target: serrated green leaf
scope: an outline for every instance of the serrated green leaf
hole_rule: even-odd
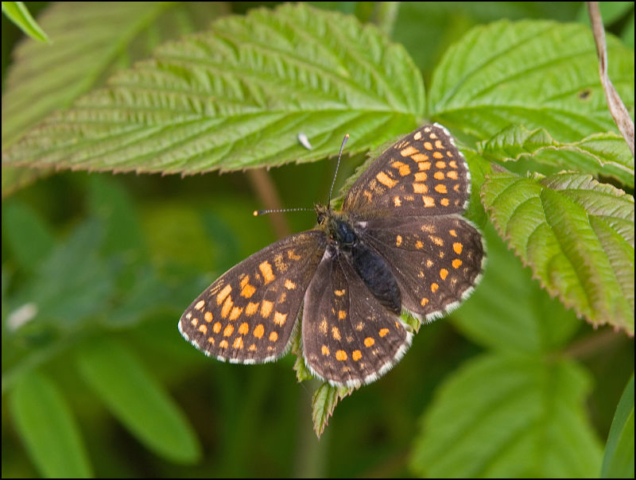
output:
[[[315,432],[318,437],[322,435],[330,417],[332,416],[338,402],[353,392],[355,388],[339,387],[334,387],[325,381],[314,393],[312,400],[312,418]]]
[[[487,477],[503,478],[590,477],[597,476],[601,462],[601,447],[585,414],[584,402],[590,383],[587,373],[569,360],[543,361],[539,358],[497,354],[483,356],[469,362],[440,388],[433,403],[424,416],[421,434],[415,445],[411,460],[411,466],[416,475],[432,477],[480,478]]]
[[[617,407],[608,438],[601,473],[602,478],[634,478],[634,404],[634,377],[633,374],[625,389]]]
[[[47,30],[54,41],[53,45],[46,45],[33,41],[25,41],[18,46],[13,53],[14,60],[8,72],[3,92],[2,131],[3,150],[27,129],[33,126],[54,110],[69,107],[78,97],[97,85],[101,85],[108,76],[134,61],[147,57],[155,46],[151,38],[163,41],[176,37],[212,20],[218,13],[218,9],[213,6],[201,9],[187,2],[166,2],[80,3],[56,2],[37,17],[43,28]]]
[[[491,161],[530,160],[553,167],[555,173],[561,169],[574,170],[598,175],[613,176],[626,185],[634,187],[634,158],[627,144],[621,135],[611,132],[591,135],[579,141],[567,143],[554,140],[545,129],[528,130],[522,125],[512,125],[490,139],[477,145],[480,154]]]
[[[25,5],[24,2],[18,2],[2,1],[2,12],[27,35],[36,40],[41,42],[50,43],[50,41],[46,34],[32,17]]]
[[[20,377],[11,393],[10,401],[11,413],[16,425],[18,433],[25,445],[31,459],[42,476],[52,478],[87,478],[92,476],[91,468],[80,430],[62,393],[54,382],[42,374],[30,372]]]
[[[453,129],[459,129],[478,140],[486,140],[511,124],[525,124],[529,129],[546,128],[561,142],[572,142],[594,133],[617,130],[606,104],[604,92],[598,74],[598,64],[595,45],[589,27],[578,24],[563,24],[547,21],[524,21],[516,23],[502,21],[473,28],[461,40],[448,50],[434,74],[429,97],[429,117]],[[609,76],[628,109],[634,106],[634,54],[609,34],[607,39]]]
[[[108,76],[138,60],[146,58],[158,43],[201,28],[219,15],[223,7],[213,3],[181,2],[164,3],[160,2],[83,3],[53,2],[38,18],[43,28],[49,32],[55,43],[46,45],[30,40],[23,42],[12,52],[13,61],[8,71],[3,93],[2,126],[3,150],[56,109],[68,108],[79,96],[104,83]],[[3,197],[43,176],[53,173],[53,169],[9,168],[3,165],[2,184]]]
[[[179,463],[192,463],[198,460],[201,454],[201,448],[194,432],[182,411],[157,383],[138,360],[121,344],[111,340],[99,339],[85,344],[77,354],[76,361],[83,378],[105,404],[114,416],[142,443],[153,452],[168,460]]]
[[[53,235],[40,217],[30,208],[25,204],[14,202],[7,202],[2,209],[2,225],[3,237],[19,265],[26,270],[35,272],[53,248],[54,242]]]
[[[486,240],[488,259],[483,279],[473,294],[451,317],[452,321],[468,338],[483,346],[510,353],[518,352],[538,354],[552,352],[565,344],[580,324],[571,310],[567,310],[555,299],[551,299],[546,291],[541,288],[539,284],[531,279],[531,271],[523,266],[490,225],[482,231]]]
[[[588,175],[564,173],[547,177],[523,178],[513,174],[501,173],[491,175],[482,187],[482,201],[498,231],[516,251],[551,295],[558,295],[562,302],[595,324],[609,323],[633,335],[634,328],[634,198],[609,184],[599,184]]]
[[[107,89],[97,91],[82,98],[71,109],[54,114],[3,154],[3,165],[55,166],[59,168],[142,172],[187,173],[280,165],[294,160],[301,162],[316,160],[335,153],[345,133],[350,133],[349,150],[353,153],[369,149],[396,135],[413,130],[423,113],[424,95],[421,75],[403,48],[392,43],[373,26],[363,26],[354,18],[302,5],[281,5],[277,10],[253,10],[245,17],[230,17],[217,21],[211,31],[166,44],[156,50],[153,58],[111,78]],[[307,150],[299,144],[297,137],[302,131],[315,149]]]

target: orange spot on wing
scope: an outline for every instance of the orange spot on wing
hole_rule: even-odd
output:
[[[376,179],[382,184],[389,188],[393,188],[398,182],[397,180],[394,180],[389,177],[385,172],[380,172],[376,175]]]
[[[453,246],[453,248],[456,254],[461,254],[463,249],[463,245],[460,243],[454,243]]]
[[[384,328],[379,331],[379,335],[380,337],[384,337],[389,333],[389,329],[388,328]]]
[[[226,285],[219,293],[217,296],[216,301],[217,301],[217,305],[221,305],[232,290],[232,289],[231,285]]]
[[[259,338],[259,339],[263,337],[264,333],[264,326],[261,324],[260,324],[255,327],[253,334],[255,337]]]
[[[271,264],[270,266],[269,262],[265,261],[266,262],[262,262],[259,266],[259,269],[264,279],[264,284],[268,284],[269,283],[275,279],[275,275],[273,274]]]
[[[435,206],[435,202],[433,198],[429,196],[424,196],[422,197],[424,204],[424,206],[427,207],[433,207]]]
[[[239,318],[243,310],[243,308],[235,307],[234,306],[229,316],[229,320],[235,320]]]
[[[410,156],[414,154],[418,153],[418,151],[415,147],[411,146],[408,147],[400,151],[400,154],[404,157]]]
[[[413,187],[414,193],[419,193],[419,194],[428,192],[428,186],[427,188],[426,184],[418,183],[412,183]]]
[[[269,317],[273,308],[273,302],[264,300],[263,301],[261,305],[261,309],[260,312],[262,317],[267,318]]]
[[[346,352],[342,350],[338,350],[335,355],[337,360],[340,361],[345,361],[347,360],[347,356]]]
[[[280,326],[282,326],[285,324],[288,314],[284,314],[277,312],[275,312],[274,317],[274,323]]]
[[[250,302],[245,309],[245,313],[247,316],[251,316],[257,312],[258,311],[259,303],[256,303]]]

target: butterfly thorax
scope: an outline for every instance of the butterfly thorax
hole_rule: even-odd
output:
[[[384,258],[365,244],[364,239],[364,231],[360,230],[356,231],[355,223],[346,213],[334,211],[327,207],[320,205],[315,205],[319,228],[324,232],[327,240],[327,250],[331,257],[344,257],[343,261],[348,262],[363,281],[370,292],[381,304],[394,313],[401,313],[401,296],[397,281],[391,271]]]

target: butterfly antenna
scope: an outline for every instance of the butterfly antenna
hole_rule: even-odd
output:
[[[331,198],[336,179],[343,150],[349,138],[349,134],[346,134],[343,140],[340,150],[337,165],[331,187],[329,195],[329,198],[327,207],[330,209]]]
[[[290,209],[277,209],[261,210],[257,210],[253,212],[253,216],[258,216],[267,214],[272,213],[282,213],[286,212],[305,211],[314,211],[313,209],[307,208],[292,208]]]

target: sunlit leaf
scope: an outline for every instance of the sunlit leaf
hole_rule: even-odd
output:
[[[547,21],[524,21],[513,23],[505,20],[485,26],[475,27],[446,52],[440,64],[435,71],[429,96],[429,117],[453,129],[458,129],[478,140],[488,139],[511,124],[523,124],[530,129],[545,128],[560,142],[573,142],[597,132],[618,131],[607,108],[603,89],[599,79],[597,55],[593,37],[589,27],[578,24],[563,24]],[[634,53],[608,34],[609,76],[628,108],[634,108]]]
[[[543,177],[524,178],[513,174],[500,173],[491,175],[483,185],[482,200],[499,232],[516,251],[551,295],[558,295],[563,303],[596,324],[608,323],[631,334],[634,332],[634,198],[609,184],[600,184],[587,175],[566,173]]]
[[[350,133],[349,151],[355,152],[372,148],[395,136],[416,128],[424,108],[424,94],[421,76],[402,46],[392,43],[373,26],[363,26],[354,18],[301,5],[284,5],[275,10],[253,10],[245,17],[229,17],[216,21],[212,30],[163,45],[154,52],[154,57],[112,77],[108,88],[96,91],[81,98],[68,110],[57,112],[2,154],[4,165],[54,166],[75,169],[150,172],[191,173],[316,160],[335,153],[345,133]],[[308,151],[298,143],[298,133],[304,133],[314,148]]]
[[[480,154],[489,159],[497,161],[530,160],[552,167],[556,170],[574,170],[599,175],[612,176],[620,180],[623,184],[634,187],[634,158],[627,144],[621,135],[610,132],[591,135],[577,142],[556,142],[545,129],[527,130],[523,125],[512,125],[487,141],[481,142],[478,146]]]
[[[497,478],[592,477],[598,475],[601,462],[601,449],[592,427],[587,420],[584,405],[590,382],[587,374],[578,366],[568,360],[543,361],[539,358],[497,354],[483,356],[468,362],[440,388],[432,405],[424,415],[421,433],[413,451],[411,465],[416,475],[437,478]]]

